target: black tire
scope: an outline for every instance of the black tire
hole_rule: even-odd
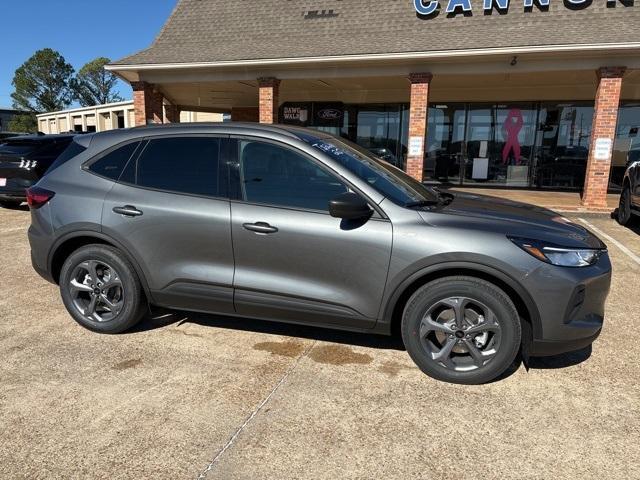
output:
[[[620,197],[619,206],[617,210],[617,220],[619,224],[624,226],[632,224],[634,219],[634,216],[632,212],[631,195],[630,187],[627,183],[624,187]]]
[[[405,307],[401,326],[403,342],[411,358],[424,373],[435,379],[457,384],[483,384],[494,380],[504,373],[514,362],[519,352],[521,343],[522,329],[518,313],[513,303],[506,293],[491,283],[477,278],[464,276],[453,276],[435,280],[419,288],[410,298]],[[454,313],[455,309],[447,307],[455,299],[461,300],[463,319],[467,322],[467,316],[475,316],[477,324],[465,324],[465,328],[476,329],[483,325],[487,326],[486,332],[466,335],[461,327],[449,328],[448,333],[429,331],[433,322],[423,325],[423,319],[432,317],[441,309],[438,320]],[[447,354],[446,364],[433,359],[447,349],[448,341],[454,344],[452,353]],[[475,346],[474,353],[491,356],[475,358],[471,353],[471,346]],[[434,353],[430,348],[435,345],[441,348]],[[484,310],[488,310],[482,317],[477,314]],[[494,319],[490,321],[486,320],[485,316]],[[487,344],[479,347],[483,340]],[[440,341],[438,335],[445,338]]]
[[[10,209],[17,209],[22,203],[22,201],[6,200],[0,200],[0,207]]]
[[[80,248],[72,253],[65,261],[62,267],[60,277],[60,291],[65,306],[72,317],[83,327],[96,332],[112,334],[124,332],[137,324],[145,313],[147,302],[138,277],[132,265],[121,252],[111,246],[92,244]],[[83,314],[81,307],[87,312],[91,311],[91,300],[95,297],[92,316]],[[107,288],[103,292],[93,286]],[[114,308],[110,308],[106,302],[111,301]],[[95,276],[88,273],[93,269]],[[97,290],[93,293],[85,290]],[[93,278],[98,279],[94,284]]]

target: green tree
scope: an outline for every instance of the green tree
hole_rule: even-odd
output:
[[[17,114],[12,118],[8,124],[8,131],[12,132],[27,133],[35,133],[37,130],[37,120],[34,114]]]
[[[49,48],[39,50],[20,67],[15,72],[12,84],[16,89],[12,96],[14,108],[35,112],[45,112],[61,110],[70,105],[73,99],[70,84],[74,71],[73,67],[64,59],[61,54]]]
[[[124,100],[114,90],[118,79],[115,75],[104,68],[106,64],[110,63],[110,59],[103,57],[99,57],[86,64],[81,68],[76,76],[71,82],[71,86],[74,93],[74,98],[83,106],[91,106],[120,101]]]

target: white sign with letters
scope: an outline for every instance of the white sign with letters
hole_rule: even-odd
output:
[[[595,142],[594,156],[596,160],[609,160],[611,156],[612,144],[612,139],[608,138],[598,138]]]
[[[417,156],[423,154],[423,137],[419,136],[412,136],[409,140],[409,156]]]

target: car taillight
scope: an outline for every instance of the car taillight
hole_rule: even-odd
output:
[[[39,208],[48,202],[55,194],[54,192],[38,187],[34,186],[27,189],[27,202],[30,208],[36,209]]]

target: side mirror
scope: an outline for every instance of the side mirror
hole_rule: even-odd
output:
[[[347,192],[339,195],[330,200],[329,205],[329,212],[332,217],[344,219],[359,219],[368,218],[373,212],[366,201],[359,195],[351,192]]]

